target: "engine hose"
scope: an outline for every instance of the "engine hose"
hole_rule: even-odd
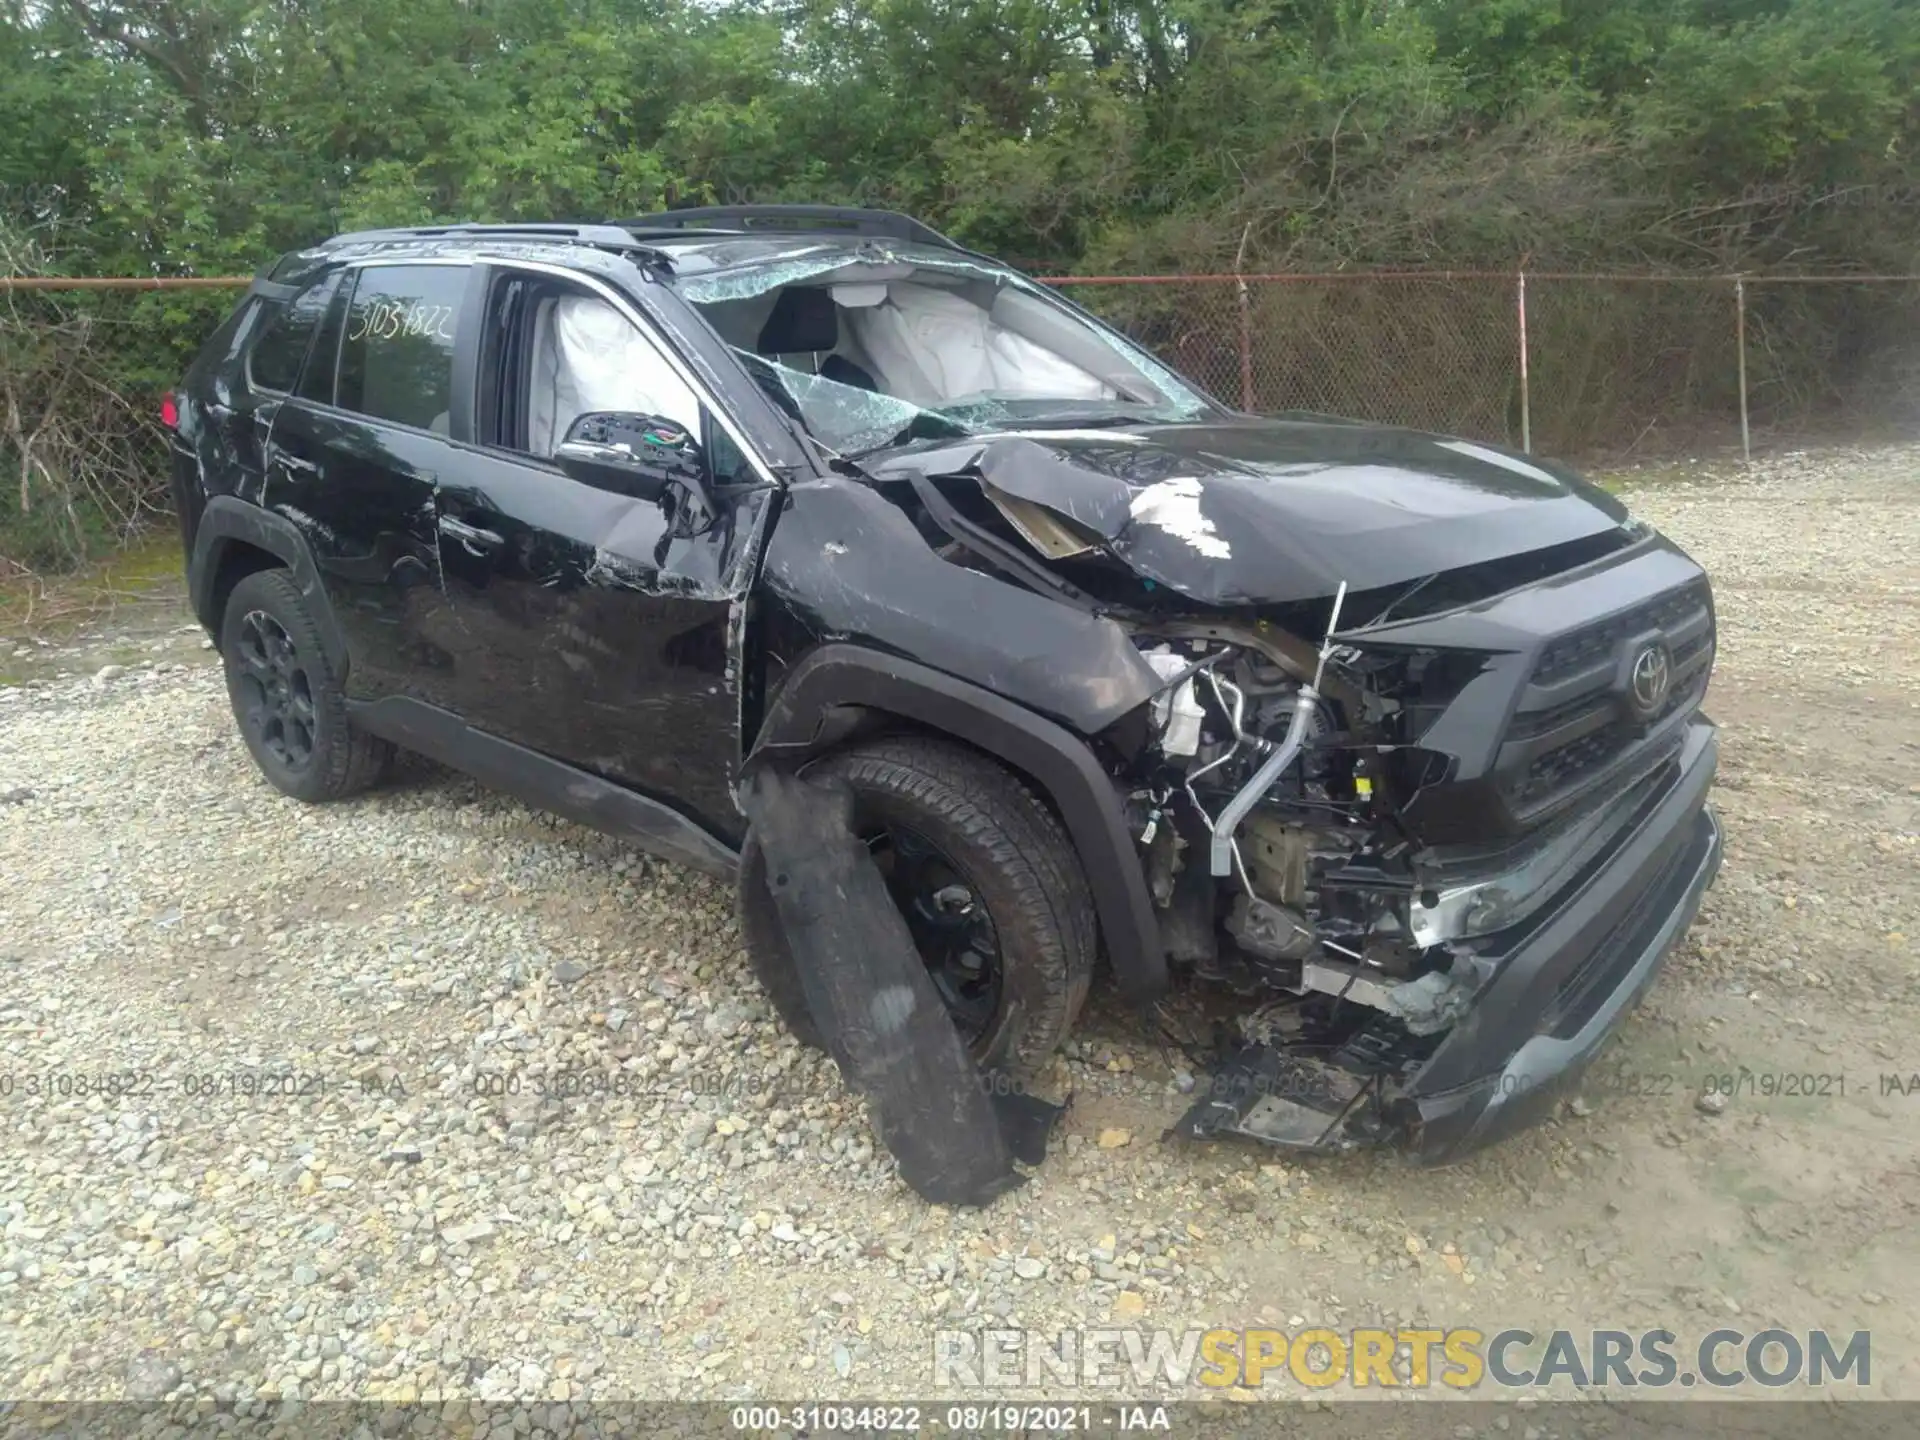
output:
[[[1210,851],[1210,870],[1213,875],[1223,877],[1231,874],[1235,836],[1240,823],[1301,752],[1310,721],[1320,701],[1319,693],[1311,686],[1302,686],[1295,698],[1293,711],[1285,737],[1245,784],[1222,809],[1213,824]]]

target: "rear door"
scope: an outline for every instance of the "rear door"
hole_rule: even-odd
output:
[[[459,344],[463,325],[471,327],[470,288],[479,273],[465,261],[362,264],[345,271],[295,393],[281,405],[269,438],[264,505],[292,521],[309,541],[352,658],[346,688],[355,701],[401,692],[446,705],[460,636],[452,625],[440,567],[434,503],[435,489],[460,460],[451,437],[471,424],[471,347]]]

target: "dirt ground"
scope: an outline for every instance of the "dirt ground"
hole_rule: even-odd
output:
[[[727,890],[434,771],[340,807],[306,810],[267,791],[234,734],[218,669],[169,581],[78,631],[0,641],[0,1073],[0,1394],[24,1399],[138,1396],[573,1399],[933,1395],[932,1334],[938,1328],[1433,1326],[1872,1331],[1872,1397],[1920,1398],[1920,566],[1920,447],[1780,456],[1747,471],[1704,468],[1620,477],[1631,505],[1699,557],[1714,577],[1723,639],[1708,710],[1725,729],[1716,802],[1728,833],[1725,870],[1692,931],[1580,1096],[1551,1124],[1442,1171],[1375,1155],[1311,1161],[1255,1147],[1167,1142],[1187,1064],[1101,990],[1059,1074],[1074,1098],[1054,1152],[1027,1186],[979,1214],[928,1208],[901,1187],[832,1069],[783,1035],[744,969]],[[110,1072],[147,1077],[138,1093],[79,1095],[29,1077]],[[280,1066],[317,1077],[313,1093],[244,1093],[234,1077]],[[628,1078],[578,1093],[532,1082],[584,1074]]]

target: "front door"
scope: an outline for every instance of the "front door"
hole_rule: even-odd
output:
[[[747,463],[634,308],[576,280],[502,265],[488,274],[473,446],[437,493],[439,555],[456,627],[472,638],[451,677],[456,707],[471,725],[647,793],[730,841],[742,830],[729,790],[739,753],[738,680],[731,663],[730,630],[742,563],[764,493],[717,505],[718,515],[691,514],[681,495],[646,502],[575,482],[555,465],[552,454],[574,417],[592,411],[623,411],[667,417],[701,438],[720,482],[734,482]]]

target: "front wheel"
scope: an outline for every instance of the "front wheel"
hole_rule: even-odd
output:
[[[1023,1076],[1039,1071],[1070,1028],[1087,995],[1096,947],[1095,912],[1076,856],[1058,821],[1017,777],[984,755],[942,738],[911,736],[877,739],[825,757],[807,768],[806,777],[837,780],[852,790],[854,829],[873,857],[960,1034],[981,1067]],[[741,855],[740,904],[743,934],[753,968],[783,1020],[804,1043],[819,1046],[822,1040],[767,887],[764,855],[751,833]]]
[[[270,569],[247,575],[235,586],[224,612],[220,644],[230,702],[245,743],[265,778],[284,794],[309,802],[339,799],[370,787],[387,774],[394,753],[390,743],[354,729],[347,718],[345,694],[321,644],[319,631],[296,584],[286,570]]]

